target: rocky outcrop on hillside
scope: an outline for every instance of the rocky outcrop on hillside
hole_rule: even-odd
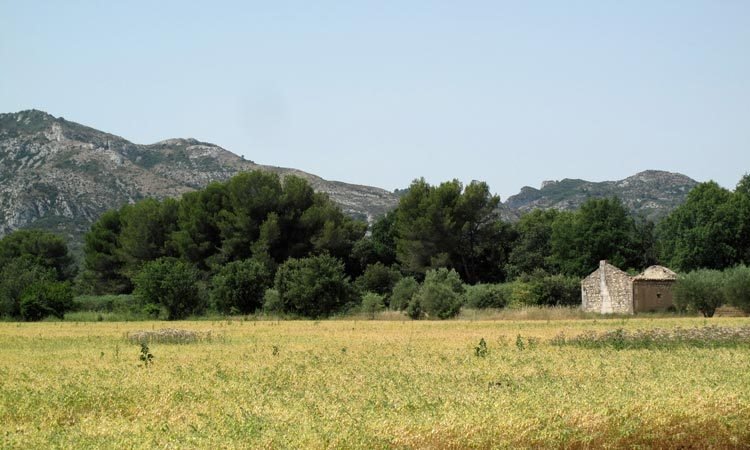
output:
[[[215,145],[191,139],[171,139],[148,145],[135,144],[122,138],[35,110],[0,115],[0,236],[16,229],[32,225],[56,231],[79,243],[82,235],[102,212],[147,197],[163,198],[174,197],[202,187],[213,181],[223,181],[242,171],[261,170],[275,172],[283,176],[294,174],[307,180],[316,191],[326,193],[350,215],[370,220],[395,207],[398,201],[395,195],[382,189],[325,180],[317,176],[297,170],[256,164]]]
[[[648,170],[618,181],[591,182],[578,179],[564,179],[560,181],[544,181],[540,189],[525,186],[520,193],[510,197],[504,202],[505,214],[518,215],[536,209],[575,210],[589,198],[618,197],[632,213],[656,221],[663,217],[685,201],[687,194],[698,182],[682,174],[653,170]]]
[[[347,214],[370,221],[395,207],[404,191],[393,193],[377,188],[326,180],[300,170],[255,164],[216,145],[192,139],[171,139],[144,146],[34,109],[16,113],[0,114],[0,237],[15,229],[31,226],[49,229],[68,237],[73,247],[80,246],[83,234],[102,212],[147,197],[163,199],[201,188],[213,181],[223,181],[242,171],[257,170],[271,171],[283,176],[294,174],[307,180],[316,191],[327,193]],[[634,214],[658,220],[684,201],[688,192],[697,182],[684,175],[659,171],[646,171],[619,181],[592,182],[574,179],[544,182],[540,189],[526,187],[499,206],[502,219],[513,221],[532,209],[575,210],[588,198],[618,196]]]

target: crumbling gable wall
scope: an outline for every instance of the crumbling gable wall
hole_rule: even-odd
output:
[[[629,314],[633,314],[633,287],[632,278],[626,273],[604,261],[600,261],[599,268],[581,281],[582,295],[582,309],[588,312]]]

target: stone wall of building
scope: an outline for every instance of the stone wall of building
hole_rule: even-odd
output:
[[[622,314],[633,314],[633,285],[632,278],[626,273],[602,260],[598,269],[581,281],[582,296],[582,310],[589,312],[595,312],[603,314],[617,313]]]

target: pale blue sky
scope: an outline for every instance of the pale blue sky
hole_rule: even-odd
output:
[[[434,183],[454,178],[484,180],[505,199],[525,185],[536,186],[546,179],[577,178],[596,180],[620,179],[646,169],[677,170],[701,181],[712,179],[731,189],[750,168],[750,1],[482,1],[196,2],[20,1],[0,0],[0,113],[35,108],[146,144],[173,137],[192,137],[217,144],[259,163],[299,168],[330,179],[378,186],[391,190],[422,176]]]

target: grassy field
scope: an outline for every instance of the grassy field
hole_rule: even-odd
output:
[[[624,350],[551,345],[551,340],[562,332],[571,337],[588,331],[628,330],[719,325],[725,327],[750,326],[748,318],[636,318],[622,319],[413,322],[409,321],[302,321],[100,322],[0,323],[0,443],[2,448],[543,448],[659,447],[664,448],[750,448],[750,347],[746,344],[717,348],[682,346],[666,349]],[[211,333],[209,337],[190,344],[150,343],[153,364],[145,368],[139,358],[141,347],[125,338],[127,333],[170,327]],[[487,342],[487,355],[477,356],[476,347],[482,338]]]

